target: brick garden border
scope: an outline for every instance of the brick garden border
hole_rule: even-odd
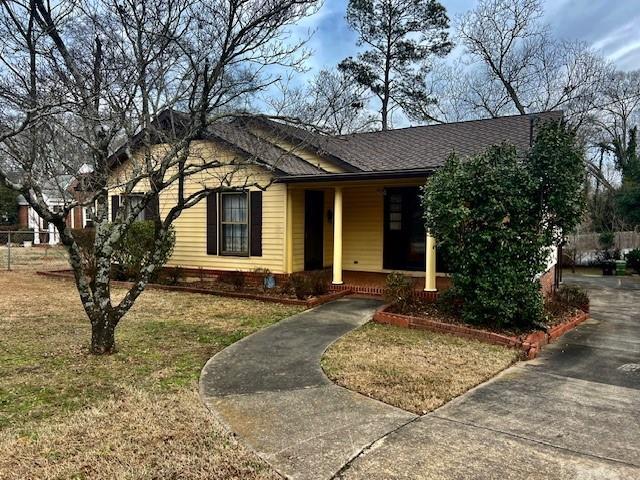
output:
[[[350,289],[332,292],[324,295],[303,300],[263,295],[252,293],[235,292],[184,286],[165,285],[150,283],[145,287],[150,289],[170,291],[202,294],[259,301],[271,303],[276,303],[288,305],[299,305],[311,308],[339,299],[352,293]],[[36,271],[38,275],[69,280],[73,280],[73,274],[71,270],[56,270],[54,271]],[[111,280],[111,284],[117,286],[128,288],[134,286],[132,282]]]
[[[423,317],[417,317],[389,312],[391,305],[387,304],[377,310],[374,315],[373,320],[378,323],[394,325],[400,327],[418,329],[450,334],[461,337],[479,340],[484,342],[522,350],[528,359],[533,359],[539,354],[543,346],[555,340],[587,319],[589,315],[587,311],[580,311],[569,320],[553,327],[546,331],[536,331],[523,338],[486,331],[463,325],[459,325],[440,322]]]

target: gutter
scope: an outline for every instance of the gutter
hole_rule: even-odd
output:
[[[333,173],[309,175],[291,175],[281,177],[275,180],[278,183],[313,183],[331,181],[343,181],[362,180],[385,179],[412,178],[429,177],[435,170],[435,168],[427,169],[397,170],[362,172],[355,172]]]

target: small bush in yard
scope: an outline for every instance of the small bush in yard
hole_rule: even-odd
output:
[[[626,255],[627,266],[631,269],[635,271],[636,273],[640,274],[640,249],[634,249],[629,251]]]
[[[127,280],[133,280],[139,277],[142,267],[149,261],[149,255],[154,249],[154,245],[156,241],[155,228],[155,223],[152,221],[137,221],[130,225],[114,249],[113,259],[119,266],[116,273],[123,276]],[[167,235],[161,240],[160,261],[157,263],[161,266],[165,264],[173,252],[175,241],[175,233],[172,226]]]
[[[313,285],[309,276],[303,273],[295,273],[290,275],[288,280],[290,288],[298,299],[303,300],[312,295],[313,293]]]
[[[231,271],[227,272],[224,272],[218,276],[218,281],[233,286],[235,290],[239,291],[243,289],[246,283],[246,279],[244,273],[240,271]]]
[[[392,272],[386,277],[385,298],[386,302],[390,303],[396,307],[400,313],[408,313],[415,303],[415,293],[413,281],[410,277],[398,272]]]
[[[164,283],[171,285],[177,285],[181,283],[185,278],[185,272],[182,266],[173,266],[172,267],[168,267],[164,270],[163,275]]]
[[[578,286],[568,285],[563,285],[555,292],[554,299],[559,302],[566,305],[581,309],[586,309],[589,305],[589,298],[586,290]]]
[[[316,296],[324,295],[328,293],[329,289],[329,272],[325,270],[319,270],[317,271],[311,272],[308,274],[310,279],[312,294]]]

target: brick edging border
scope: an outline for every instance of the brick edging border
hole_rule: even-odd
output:
[[[352,293],[351,289],[333,292],[317,297],[304,300],[277,297],[248,293],[212,290],[203,288],[166,285],[149,283],[145,288],[159,290],[202,294],[259,301],[270,303],[276,303],[288,305],[299,305],[311,308],[339,299]],[[56,271],[36,271],[38,275],[69,280],[73,279],[71,270],[58,270]],[[117,286],[129,288],[133,286],[133,282],[111,280],[111,284]]]
[[[580,311],[571,319],[551,328],[546,332],[540,330],[523,337],[510,336],[482,330],[467,326],[444,323],[422,317],[417,317],[395,313],[387,311],[391,305],[387,304],[378,309],[375,313],[373,319],[376,323],[388,324],[406,328],[410,328],[451,334],[456,336],[473,339],[493,344],[514,348],[521,349],[528,359],[534,359],[540,352],[542,347],[550,343],[589,318],[588,312]]]

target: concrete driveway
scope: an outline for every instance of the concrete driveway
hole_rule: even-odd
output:
[[[567,277],[566,282],[580,282],[591,290],[592,319],[547,348],[537,360],[516,365],[495,379],[471,391],[432,413],[384,437],[344,468],[339,478],[350,479],[535,479],[623,480],[640,478],[640,283],[634,279]]]

